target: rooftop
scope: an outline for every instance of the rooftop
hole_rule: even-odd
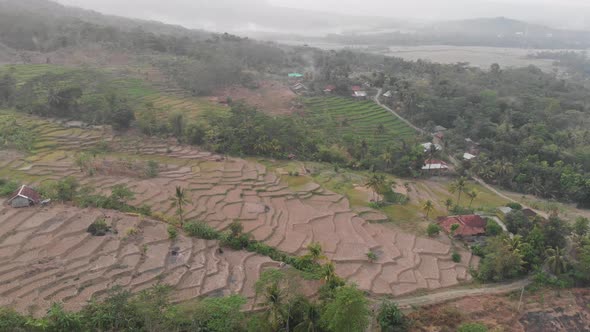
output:
[[[467,236],[481,235],[485,233],[486,220],[478,215],[462,215],[460,216],[454,216],[442,217],[437,220],[437,222],[447,233],[451,234],[451,228],[453,224],[458,224],[459,226],[453,235],[460,237]]]

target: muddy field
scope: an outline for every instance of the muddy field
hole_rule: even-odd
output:
[[[136,194],[134,205],[147,204],[154,211],[172,216],[174,212],[169,201],[177,185],[190,190],[190,204],[187,208],[187,217],[203,221],[218,229],[226,229],[233,220],[241,220],[244,230],[253,234],[255,238],[290,254],[304,254],[308,244],[317,241],[321,243],[329,259],[336,263],[336,273],[375,295],[403,295],[422,289],[436,289],[455,285],[470,280],[469,266],[477,264],[477,259],[463,248],[452,249],[451,244],[406,233],[380,222],[387,217],[374,210],[353,211],[345,197],[326,190],[312,182],[294,190],[283,183],[278,175],[260,164],[236,158],[226,158],[190,147],[172,145],[161,140],[127,137],[114,139],[99,131],[51,129],[47,127],[43,138],[62,148],[58,152],[50,146],[39,148],[35,156],[23,158],[17,154],[0,162],[0,171],[14,174],[35,184],[52,179],[57,180],[69,176],[77,177],[80,182],[106,193],[116,184],[127,184]],[[98,158],[128,158],[159,161],[161,169],[159,175],[152,179],[99,175],[90,176],[79,169],[74,163],[76,152],[81,146],[90,146],[98,141],[110,141],[111,152]],[[165,257],[171,247],[162,226],[154,226],[162,228],[150,241],[157,259],[146,261],[159,265],[143,269],[136,273],[139,280],[151,280],[165,268]],[[84,235],[85,224],[74,235],[75,246],[86,252],[86,260],[113,260],[112,256],[92,251],[96,240]],[[35,209],[14,211],[7,208],[3,224],[12,225],[3,231],[8,234],[21,222],[19,218],[6,217],[13,213],[31,218],[43,224],[43,220],[54,219],[35,215],[42,212]],[[25,292],[36,298],[54,300],[51,294],[43,293],[42,285],[56,278],[50,275],[47,280],[40,276]],[[182,292],[183,296],[193,297],[219,289],[252,291],[248,286],[227,286],[226,281],[232,278],[225,274],[217,288],[190,292]],[[87,299],[94,291],[114,281],[98,279],[104,283],[83,293],[74,293],[74,286],[63,298],[79,304]],[[3,241],[5,254],[13,259],[22,255],[34,257],[39,251],[28,251],[19,246],[6,246],[10,242]],[[19,288],[12,284],[3,295],[10,301],[19,301],[23,296]],[[248,268],[237,257],[233,266],[229,261],[226,269],[238,265],[240,269],[258,271],[261,266]],[[456,250],[463,256],[460,263],[453,262],[450,255]],[[366,256],[372,250],[379,258],[371,263]],[[271,263],[265,258],[251,258],[258,264]],[[51,234],[45,236],[49,242],[53,237],[65,235]],[[30,265],[30,261],[24,260],[22,265]],[[66,258],[64,264],[70,264]]]

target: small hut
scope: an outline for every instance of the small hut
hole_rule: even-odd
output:
[[[28,207],[34,205],[39,204],[41,200],[40,194],[33,189],[23,184],[18,191],[11,195],[7,202],[11,206],[15,208]]]

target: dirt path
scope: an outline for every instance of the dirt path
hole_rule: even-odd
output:
[[[469,296],[475,296],[495,294],[503,294],[519,290],[531,283],[531,279],[527,279],[519,280],[511,283],[499,284],[492,286],[470,289],[453,289],[445,291],[437,292],[426,295],[418,296],[396,299],[395,301],[401,309],[407,309],[413,306],[420,306],[437,304]]]
[[[402,121],[415,130],[423,134],[426,132],[423,129],[419,128],[411,123],[411,122],[404,118],[392,109],[387,106],[383,104],[379,101],[379,98],[382,92],[382,88],[379,88],[377,93],[375,97],[373,98],[376,103],[383,108],[387,110],[397,117]]]
[[[524,205],[520,202],[504,194],[485,182],[480,178],[472,175],[471,177],[477,182],[486,188],[500,197],[509,201],[523,205],[523,207],[528,208],[534,211],[538,214],[546,218],[549,216],[543,212]],[[422,129],[418,128],[409,121],[387,106],[383,104],[378,100],[382,92],[381,87],[373,98],[376,103],[380,106],[387,110],[414,129],[419,132],[423,134],[426,132]],[[449,158],[454,165],[457,166],[460,164],[455,158],[450,155],[448,155]]]

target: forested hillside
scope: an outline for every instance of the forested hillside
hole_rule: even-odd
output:
[[[483,154],[469,166],[478,175],[487,180],[491,180],[517,191],[531,193],[544,197],[565,199],[574,201],[583,206],[590,204],[590,148],[590,124],[587,119],[590,112],[590,90],[582,84],[557,78],[534,67],[511,69],[503,69],[495,64],[488,72],[460,65],[442,65],[423,62],[410,63],[393,59],[386,59],[386,72],[389,76],[384,87],[396,92],[394,97],[386,101],[395,107],[399,107],[403,114],[416,123],[428,128],[441,125],[452,129],[445,135],[445,144],[460,156],[473,145],[464,139],[470,139],[478,144],[477,148]]]
[[[327,52],[309,48],[296,48],[259,42],[227,34],[216,35],[154,23],[116,18],[64,7],[48,2],[30,0],[31,4],[12,1],[1,1],[0,43],[20,52],[50,53],[55,50],[97,45],[104,49],[123,50],[155,66],[190,95],[208,95],[217,88],[236,84],[256,88],[255,81],[262,77],[279,78],[292,70],[308,71],[314,78],[309,82],[311,93],[322,94],[324,84],[335,84],[337,93],[347,96],[350,85],[366,82],[393,92],[393,97],[384,100],[415,123],[427,129],[440,125],[450,128],[444,143],[459,155],[469,149],[467,138],[477,143],[482,156],[466,167],[483,178],[513,190],[575,202],[583,206],[590,204],[590,147],[589,114],[590,89],[582,83],[560,79],[535,67],[505,69],[495,65],[489,70],[472,69],[464,64],[442,65],[420,61],[414,62],[347,51]],[[420,157],[416,156],[411,140],[383,139],[373,143],[355,128],[349,135],[331,135],[325,128],[316,129],[308,111],[293,116],[302,118],[257,120],[261,127],[273,122],[293,121],[292,128],[309,139],[289,140],[280,135],[267,135],[257,141],[257,148],[241,146],[235,143],[249,141],[232,130],[223,135],[223,128],[239,127],[239,123],[210,118],[192,126],[186,124],[176,130],[163,128],[163,134],[173,133],[181,140],[205,145],[219,152],[283,156],[295,153],[301,157],[335,162],[353,167],[376,169],[408,175],[410,165],[419,168]],[[95,75],[97,81],[67,78],[64,73],[52,73],[16,83],[15,78],[5,71],[1,86],[1,104],[34,114],[72,117],[95,123],[119,123],[122,128],[132,125],[133,113],[123,102],[117,107],[101,106],[102,114],[88,113],[89,103],[109,104],[109,100],[127,98],[109,84],[103,73]],[[324,117],[323,121],[337,121],[324,127],[346,129],[350,119]],[[97,101],[90,98],[98,92],[108,98]],[[384,133],[395,128],[382,128],[375,125],[375,130]],[[56,81],[78,82],[51,87]]]

